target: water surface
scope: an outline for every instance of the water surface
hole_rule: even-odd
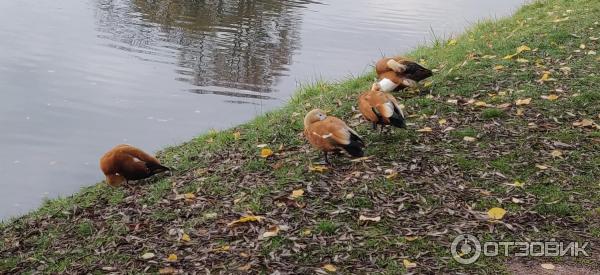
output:
[[[285,103],[299,84],[319,79],[336,80],[371,70],[370,64],[381,56],[401,53],[430,40],[432,31],[439,36],[461,32],[466,26],[483,18],[506,16],[515,10],[524,0],[493,1],[489,0],[382,0],[280,1],[220,0],[208,1],[194,0],[0,0],[0,124],[0,219],[16,215],[37,207],[44,198],[70,194],[102,179],[97,162],[102,153],[117,143],[130,143],[150,151],[181,142],[212,128],[221,129],[236,125]]]

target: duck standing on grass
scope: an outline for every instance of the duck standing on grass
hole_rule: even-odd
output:
[[[327,116],[325,112],[319,109],[314,109],[306,114],[304,121],[304,134],[308,141],[315,147],[323,151],[326,164],[329,164],[328,152],[344,150],[354,157],[362,157],[364,154],[363,149],[365,146],[364,142],[358,134],[339,118],[331,116]]]
[[[171,170],[171,169],[162,165],[158,159],[133,146],[125,144],[121,144],[113,148],[102,156],[100,160],[100,167],[106,177],[106,182],[113,187],[121,185],[124,180],[127,184],[129,180],[136,180],[143,179],[162,172]]]
[[[370,91],[367,91],[360,95],[358,101],[359,110],[365,119],[371,122],[374,130],[377,129],[377,125],[381,125],[381,130],[386,125],[391,125],[400,128],[406,128],[405,117],[395,97],[391,94],[382,92],[378,83],[374,83],[372,86]]]
[[[383,92],[399,91],[407,87],[419,87],[418,82],[432,76],[432,71],[423,67],[417,63],[409,60],[403,57],[396,57],[392,58],[383,58],[376,62],[375,68],[380,86]]]

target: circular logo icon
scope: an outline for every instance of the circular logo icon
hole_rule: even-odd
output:
[[[454,259],[458,262],[462,264],[470,264],[475,262],[480,257],[481,253],[481,245],[479,241],[475,236],[468,234],[463,234],[456,237],[453,241],[451,245],[451,252]]]

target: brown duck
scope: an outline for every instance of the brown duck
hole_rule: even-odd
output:
[[[102,156],[100,160],[100,167],[106,178],[106,182],[112,186],[120,186],[124,180],[127,184],[129,180],[137,180],[147,178],[158,173],[171,170],[170,168],[163,166],[158,159],[133,146],[125,144],[121,144],[113,148]]]

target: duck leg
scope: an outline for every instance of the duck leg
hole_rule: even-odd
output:
[[[324,150],[324,157],[325,163],[329,165],[330,164],[331,164],[328,157],[328,152],[325,152]]]

